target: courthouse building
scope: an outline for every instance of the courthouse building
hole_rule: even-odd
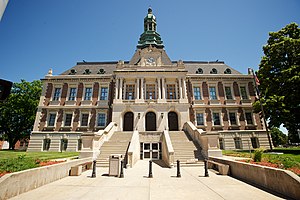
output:
[[[96,152],[103,154],[117,153],[117,150],[108,150],[110,146],[125,142],[123,156],[139,154],[138,159],[164,159],[164,155],[173,151],[175,158],[184,147],[177,147],[180,143],[192,145],[195,151],[200,151],[204,154],[211,149],[252,149],[262,146],[269,147],[266,133],[259,116],[253,112],[252,104],[256,97],[252,74],[243,74],[220,61],[172,61],[165,50],[163,42],[157,30],[155,17],[150,7],[144,21],[144,31],[139,39],[136,50],[129,61],[93,62],[79,62],[73,67],[58,75],[53,75],[51,69],[43,80],[43,89],[29,146],[28,151],[71,151]],[[191,155],[181,159],[191,159]]]

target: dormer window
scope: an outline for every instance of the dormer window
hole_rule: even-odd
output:
[[[82,73],[85,74],[90,74],[91,73],[90,69],[84,69],[86,70]]]
[[[231,69],[227,68],[224,72],[224,74],[231,74]]]
[[[102,68],[98,70],[100,71],[97,72],[97,74],[105,74],[107,72]]]
[[[75,75],[77,72],[75,69],[71,69],[69,75]]]
[[[202,68],[198,68],[198,71],[197,69],[196,74],[203,74],[203,69]]]
[[[213,68],[210,72],[210,74],[217,74],[217,72],[218,74],[217,69]]]

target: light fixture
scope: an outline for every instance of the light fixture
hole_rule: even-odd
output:
[[[164,113],[161,113],[161,118],[165,117],[164,116]]]
[[[138,119],[140,119],[140,113],[138,113]]]

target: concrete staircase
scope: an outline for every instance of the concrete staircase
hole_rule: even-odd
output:
[[[176,166],[176,161],[179,160],[181,164],[181,165],[188,166],[203,165],[203,160],[204,160],[201,154],[200,149],[198,149],[191,139],[187,136],[185,132],[181,131],[170,131],[169,133],[171,141],[173,146],[174,152],[174,162],[175,160],[174,166]]]
[[[112,136],[109,141],[105,142],[100,149],[100,155],[98,156],[97,163],[97,167],[109,167],[109,156],[112,154],[121,154],[123,159],[124,158],[125,158],[129,144],[130,143],[133,132],[115,132]]]

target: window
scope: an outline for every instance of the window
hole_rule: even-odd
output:
[[[106,125],[106,117],[105,113],[98,113],[98,115],[97,126],[102,127]]]
[[[200,125],[204,125],[204,118],[203,113],[197,113],[196,115],[197,123],[198,127]]]
[[[147,84],[146,89],[146,99],[156,99],[155,94],[155,84]]]
[[[240,88],[241,94],[242,99],[248,99],[247,90],[246,92],[246,87],[245,86],[241,86]]]
[[[49,115],[48,126],[54,126],[55,124],[56,114],[54,113],[50,113]]]
[[[167,99],[176,99],[175,86],[175,84],[168,84],[167,87]]]
[[[133,100],[134,98],[135,85],[133,84],[129,84],[131,85],[126,85],[126,99],[129,100]]]
[[[216,125],[221,125],[220,120],[220,114],[218,113],[213,113],[213,124]]]
[[[70,101],[73,100],[71,101],[75,100],[76,96],[76,93],[77,89],[75,88],[70,88],[69,99]]]
[[[213,68],[210,72],[210,74],[217,74],[217,72],[218,74],[217,69]]]
[[[242,149],[242,142],[240,137],[236,137],[235,139],[234,137],[235,148],[238,149]]]
[[[49,138],[47,138],[43,140],[43,151],[48,151],[50,149],[50,145],[51,141]]]
[[[84,100],[91,100],[92,92],[92,88],[90,87],[86,88],[85,89],[85,93]]]
[[[55,88],[54,93],[53,99],[54,101],[58,101],[60,97],[61,88]]]
[[[66,151],[67,149],[68,144],[68,140],[66,139],[61,139],[61,151]]]
[[[81,122],[81,126],[88,126],[88,122],[89,114],[82,114]]]
[[[219,138],[219,145],[220,149],[223,149],[224,151],[225,147],[225,143],[223,138]]]
[[[231,88],[232,87],[226,86],[225,87],[225,91],[226,99],[233,99]]]
[[[260,147],[258,138],[256,137],[251,137],[251,143],[253,148],[259,148]]]
[[[247,112],[245,113],[246,117],[247,124],[253,124],[252,113],[251,112]]]
[[[64,126],[69,127],[67,126],[71,126],[72,120],[72,114],[66,114],[65,117]]]
[[[80,151],[81,151],[82,147],[82,139],[78,139],[78,143],[77,150]]]
[[[108,98],[108,88],[106,87],[101,87],[100,100],[107,100]]]
[[[194,87],[194,99],[197,100],[201,100],[201,96],[200,87]]]
[[[229,114],[230,124],[233,125],[237,125],[236,114],[231,112]]]
[[[214,87],[209,87],[210,97],[211,100],[216,100],[217,98],[216,92],[216,88]]]

